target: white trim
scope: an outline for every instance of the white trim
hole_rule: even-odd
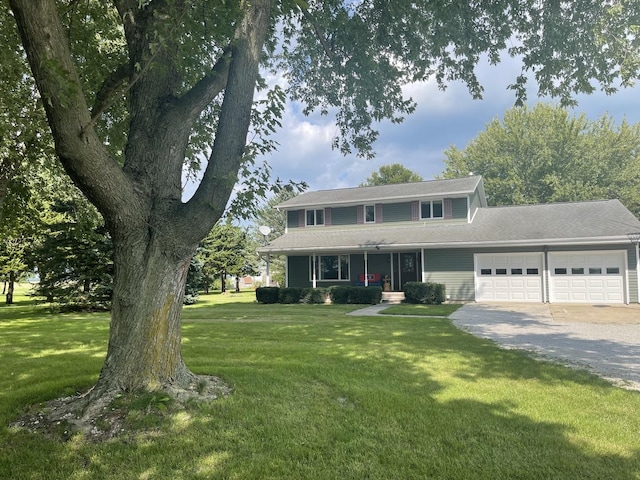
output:
[[[389,255],[390,259],[391,277],[391,290],[394,291],[395,291],[394,269],[394,265],[393,258],[394,253],[390,251]]]
[[[363,207],[363,223],[366,224],[375,224],[376,222],[376,208],[375,204],[364,204]],[[373,208],[373,220],[368,222],[367,217],[367,208],[369,207]]]
[[[572,239],[543,239],[535,240],[474,242],[440,243],[426,244],[422,243],[402,244],[377,244],[381,250],[420,249],[438,249],[445,248],[449,249],[464,248],[475,248],[473,249],[496,247],[506,248],[513,247],[578,246],[593,245],[628,245],[629,241],[627,237],[616,236],[614,237],[603,237]],[[297,252],[303,254],[310,254],[314,251],[331,252],[336,251],[345,252],[362,252],[366,248],[362,245],[345,245],[341,246],[321,247],[299,247],[278,249],[260,248],[257,252],[264,253],[275,253],[286,254],[290,252]]]
[[[310,208],[311,209],[305,209],[305,226],[307,227],[324,226],[325,224],[325,209],[323,208],[318,208],[314,209]],[[313,212],[313,216],[314,222],[313,224],[309,224],[308,221],[308,212]],[[318,211],[322,211],[322,222],[321,224],[317,223],[317,212],[320,212]]]
[[[421,261],[421,281],[422,283],[426,283],[426,282],[425,259],[424,250],[425,249],[420,249]]]
[[[364,281],[364,286],[368,286],[368,253],[365,249],[364,254],[364,276],[365,274]]]
[[[637,300],[639,304],[640,302],[640,242],[636,242],[636,274],[638,295]]]
[[[440,220],[444,219],[444,198],[435,198],[428,200],[420,200],[419,205],[419,220],[423,221]],[[437,217],[433,216],[433,206],[434,202],[440,202],[441,206],[441,216]],[[428,203],[430,208],[430,217],[422,217],[422,205]]]

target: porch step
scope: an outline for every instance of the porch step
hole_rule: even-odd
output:
[[[382,298],[381,303],[392,304],[400,304],[405,298],[404,292],[382,292]]]

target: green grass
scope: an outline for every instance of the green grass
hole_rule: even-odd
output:
[[[257,305],[250,293],[204,296],[198,304],[185,308],[183,353],[187,364],[197,373],[219,375],[235,387],[229,398],[158,417],[146,425],[153,428],[94,445],[77,436],[65,443],[6,427],[28,405],[88,387],[96,380],[104,357],[108,332],[107,314],[48,315],[43,308],[25,303],[0,310],[0,478],[15,479],[461,479],[640,479],[640,394],[615,388],[587,373],[536,360],[521,352],[504,350],[456,329],[447,318],[349,317],[344,314],[353,306],[299,305]],[[158,399],[142,398],[141,408]],[[133,423],[145,424],[138,414]]]
[[[390,315],[408,315],[433,316],[438,317],[440,316],[447,317],[460,308],[463,304],[449,304],[433,305],[411,304],[399,304],[397,305],[393,305],[381,311],[380,313]]]

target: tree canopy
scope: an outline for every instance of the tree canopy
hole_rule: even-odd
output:
[[[422,176],[416,172],[409,169],[398,163],[381,166],[378,171],[375,171],[363,182],[358,186],[373,186],[393,184],[418,182],[423,181]]]
[[[506,112],[503,119],[495,119],[473,140],[462,150],[452,147],[446,151],[444,178],[456,178],[472,172],[483,176],[488,194],[488,202],[493,205],[528,204],[617,198],[636,215],[640,217],[640,124],[629,125],[625,120],[618,126],[606,115],[595,121],[590,121],[583,115],[573,116],[562,107],[538,103],[534,108],[518,107]]]
[[[336,115],[336,148],[370,157],[377,134],[373,123],[386,119],[397,122],[415,109],[415,103],[404,95],[403,85],[433,78],[444,88],[452,80],[464,81],[475,98],[483,94],[474,69],[482,55],[497,63],[504,52],[522,59],[522,72],[511,84],[519,101],[525,99],[525,79],[531,75],[543,93],[557,96],[567,104],[576,92],[591,92],[596,84],[608,91],[633,82],[639,74],[637,12],[634,2],[507,0],[476,2],[300,0],[110,0],[9,0],[1,4],[3,18],[14,17],[22,48],[9,37],[1,36],[3,60],[28,61],[54,141],[56,152],[67,174],[101,213],[113,242],[115,271],[109,344],[106,358],[86,416],[120,390],[184,388],[196,381],[181,357],[181,310],[187,271],[197,246],[223,214],[233,188],[240,180],[242,192],[264,192],[271,182],[264,180],[269,171],[257,157],[275,147],[268,135],[278,127],[286,95],[301,104],[303,111]],[[201,181],[192,198],[183,203],[181,178],[184,167],[197,167],[206,158]],[[279,72],[287,83],[269,88],[260,76],[260,66]],[[24,106],[36,96],[24,93]],[[256,87],[262,92],[254,102]]]

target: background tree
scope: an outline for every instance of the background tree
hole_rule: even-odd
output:
[[[61,305],[63,310],[91,309],[109,309],[113,285],[112,243],[108,234],[105,230],[102,218],[91,204],[76,193],[75,198],[59,199],[50,208],[50,213],[43,222],[40,240],[35,242],[28,250],[27,257],[31,266],[38,272],[40,280],[35,289],[35,293]]]
[[[381,166],[378,171],[374,171],[364,182],[358,185],[362,187],[367,186],[373,186],[406,183],[419,182],[423,181],[422,176],[416,172],[409,169],[398,163]]]
[[[403,96],[403,84],[434,78],[444,87],[450,80],[463,80],[476,98],[483,93],[474,71],[482,54],[496,64],[504,50],[522,59],[522,73],[512,84],[519,100],[524,99],[526,72],[533,72],[543,94],[553,94],[568,102],[573,92],[592,91],[594,80],[610,91],[620,82],[631,83],[639,74],[636,16],[634,3],[609,3],[593,0],[577,3],[502,0],[495,2],[392,2],[321,0],[184,1],[128,0],[70,2],[51,0],[8,0],[43,103],[58,155],[70,177],[102,214],[114,245],[115,280],[108,352],[98,382],[88,398],[91,404],[88,415],[121,390],[183,388],[197,380],[184,364],[180,350],[181,309],[187,270],[197,246],[221,216],[238,177],[269,172],[256,166],[255,148],[243,158],[249,125],[253,123],[257,140],[277,127],[285,92],[275,87],[264,104],[254,105],[253,98],[263,52],[270,58],[272,68],[285,71],[289,96],[305,105],[304,111],[336,112],[337,136],[334,143],[341,151],[370,156],[377,133],[371,123],[387,118],[398,123],[416,104]],[[199,153],[209,158],[199,187],[189,202],[181,202],[182,165],[196,163]],[[24,55],[13,44],[1,46],[16,56]],[[266,150],[269,142],[258,142]]]
[[[256,270],[255,259],[255,251],[251,249],[246,230],[240,227],[227,223],[218,223],[211,231],[201,244],[196,257],[201,263],[204,276],[205,290],[208,294],[209,287],[215,275],[220,276],[222,293],[226,292],[226,279],[229,274],[236,277],[254,274]]]
[[[617,127],[607,115],[592,123],[584,115],[571,116],[568,111],[558,106],[538,104],[532,108],[518,107],[507,111],[502,120],[495,119],[463,150],[452,147],[446,151],[444,178],[460,177],[472,172],[483,176],[490,205],[524,204],[618,198],[636,215],[640,214],[640,124],[630,125],[625,121]]]
[[[288,200],[296,196],[298,193],[291,189],[284,189],[279,192],[267,200],[255,213],[251,230],[251,250],[255,252],[258,247],[279,237],[285,233],[286,229],[286,216],[285,212],[277,210],[275,206]],[[279,285],[285,285],[285,257],[280,255],[269,255],[269,262],[270,280]],[[268,226],[271,230],[270,234],[266,237],[259,231],[259,226]],[[260,267],[266,268],[266,258],[261,258],[262,266]]]

